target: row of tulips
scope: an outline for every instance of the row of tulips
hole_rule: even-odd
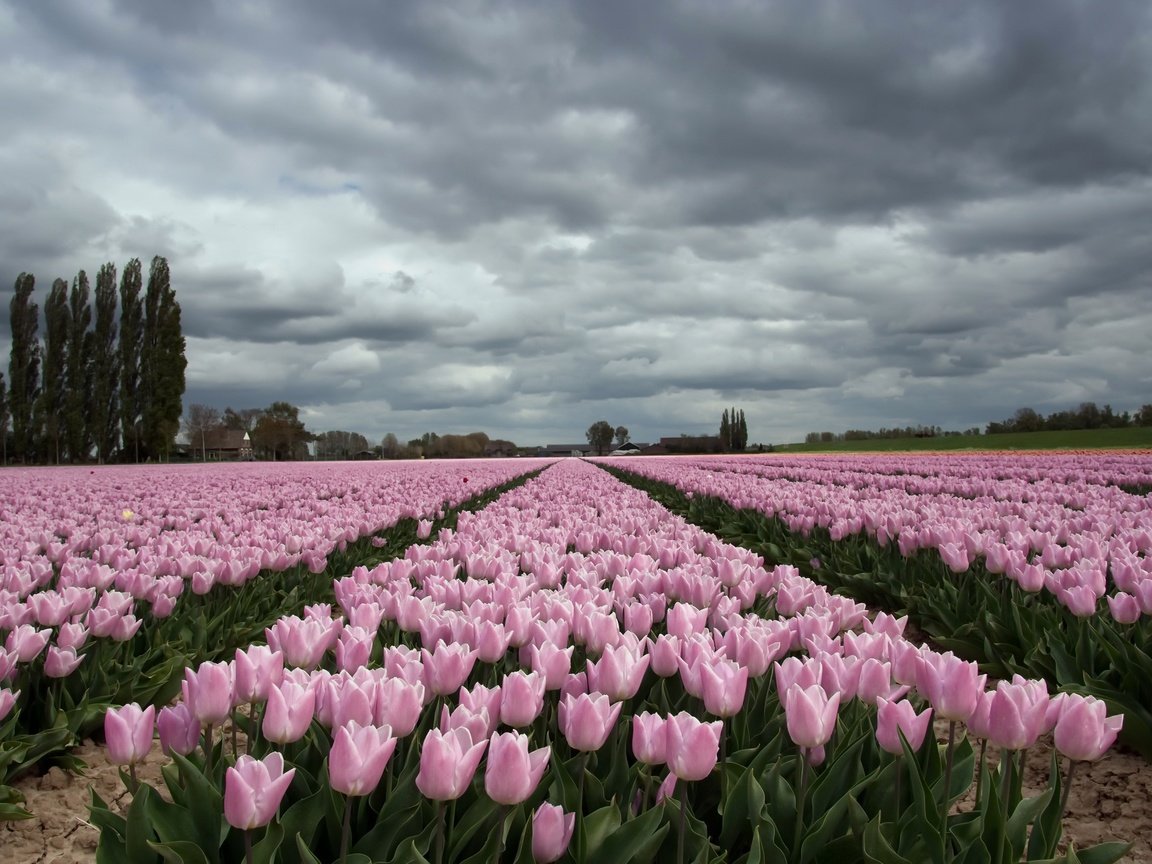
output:
[[[588,464],[568,459],[393,562],[355,569],[334,586],[339,609],[315,604],[269,628],[264,642],[237,652],[231,664],[204,664],[186,671],[182,701],[157,712],[129,704],[106,715],[107,742],[135,794],[123,816],[95,798],[92,812],[107,860],[256,861],[663,861],[927,861],[1117,860],[1126,848],[1118,843],[1057,857],[1066,785],[1054,757],[1050,787],[1034,798],[1021,796],[1022,751],[1050,732],[1069,763],[1101,757],[1120,727],[1096,699],[1049,693],[1042,682],[1019,679],[989,687],[974,665],[908,642],[900,621],[830,593],[785,564],[766,569],[758,557],[709,535]],[[134,768],[151,750],[154,729],[173,761],[165,770],[166,796],[135,780]],[[950,724],[945,747],[928,734],[933,713]],[[986,746],[1004,751],[996,768],[984,759]],[[975,782],[973,803],[954,809]]]
[[[1068,589],[1069,596],[1085,593],[1091,600],[1083,609],[1062,600],[1060,592],[1041,588],[1051,577],[1045,562],[1077,555],[1092,543],[1066,526],[1057,526],[1026,566],[1049,575],[1037,581],[1012,577],[988,531],[954,529],[968,546],[986,552],[950,559],[947,545],[938,549],[904,544],[905,532],[893,535],[862,521],[856,533],[835,533],[832,522],[797,525],[783,516],[780,504],[749,469],[726,473],[719,464],[698,461],[682,464],[654,460],[629,464],[628,478],[659,497],[667,505],[728,540],[762,553],[768,560],[790,562],[823,584],[896,614],[908,614],[935,642],[981,662],[988,672],[1002,677],[1017,673],[1044,678],[1052,685],[1099,697],[1127,717],[1123,741],[1152,759],[1152,620],[1140,613],[1134,595],[1115,590],[1103,605],[1095,598],[1152,568],[1152,535],[1143,527],[1152,517],[1147,501],[1110,485],[1105,497],[1121,501],[1123,511],[1112,524],[1110,570],[1092,569],[1094,586]],[[1130,462],[1129,480],[1138,481],[1147,458],[1110,456],[1109,482],[1118,482],[1125,458]],[[933,463],[941,473],[967,471],[967,459],[936,457],[934,462],[920,458],[921,470]],[[1027,504],[978,499],[967,503],[986,509],[1025,508]],[[941,534],[939,519],[917,530]],[[1082,518],[1086,511],[1070,511],[1069,519]],[[775,473],[788,470],[786,464],[772,466]],[[762,460],[746,460],[758,471]],[[1152,579],[1137,584],[1152,587]],[[865,501],[863,486],[856,493]]]
[[[156,471],[179,479],[190,503],[184,512],[170,499],[163,507],[151,484],[156,478],[137,469],[46,472],[44,501],[51,502],[52,479],[62,492],[101,474],[117,493],[149,508],[121,516],[118,538],[96,525],[84,526],[79,516],[52,529],[56,541],[12,545],[0,551],[8,560],[0,574],[0,804],[0,819],[28,816],[6,781],[49,757],[75,769],[67,749],[99,728],[106,708],[131,700],[164,704],[177,694],[186,664],[230,657],[236,647],[248,644],[270,622],[310,600],[331,596],[332,573],[396,557],[421,537],[428,539],[435,524],[453,525],[457,506],[480,507],[507,488],[516,471],[543,464],[469,463],[469,473],[429,465],[421,481],[416,469],[387,466],[303,466],[290,488],[319,473],[332,484],[339,469],[350,486],[348,493],[320,483],[313,487],[313,500],[332,508],[334,500],[350,497],[362,520],[403,512],[427,517],[417,520],[406,514],[398,523],[364,522],[359,527],[377,532],[353,541],[342,539],[324,556],[309,548],[287,553],[302,534],[296,520],[283,520],[278,550],[263,549],[268,561],[236,551],[255,547],[210,525],[196,501],[225,484],[228,469],[236,469],[250,486],[255,479],[252,466],[216,466],[214,474],[201,467]],[[256,514],[266,541],[275,521],[251,498],[217,510],[238,521],[243,505]],[[5,472],[6,504],[13,506],[25,501],[16,491],[32,472]],[[361,495],[364,489],[408,497],[402,508],[392,504],[386,511]],[[284,468],[267,465],[266,494],[284,480]],[[114,560],[112,539],[117,539],[124,569],[95,560],[102,555]],[[334,525],[321,523],[308,529],[314,539],[323,531],[335,537]],[[189,476],[204,478],[206,488],[191,492]],[[92,497],[108,499],[108,489]]]

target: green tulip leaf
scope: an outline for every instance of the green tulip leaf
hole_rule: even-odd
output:
[[[664,818],[665,812],[663,807],[653,807],[639,817],[625,822],[604,840],[598,851],[599,859],[617,864],[645,864],[652,861],[671,826]]]
[[[209,864],[209,860],[201,849],[196,843],[189,841],[177,841],[162,843],[149,840],[148,846],[166,862],[173,864]],[[130,859],[134,864],[139,859]]]
[[[582,822],[582,827],[585,839],[583,846],[586,858],[593,858],[607,837],[620,827],[621,819],[619,809],[612,805],[608,805],[587,815]]]

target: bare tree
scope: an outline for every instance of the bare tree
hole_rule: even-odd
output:
[[[220,426],[221,414],[216,408],[202,404],[196,403],[190,405],[184,418],[184,428],[189,437],[190,443],[195,446],[197,436],[199,436],[202,453],[202,461],[206,461],[206,433]]]

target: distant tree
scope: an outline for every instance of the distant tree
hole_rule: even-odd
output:
[[[622,447],[629,441],[630,435],[629,431],[626,426],[621,425],[616,427],[615,432],[615,436],[617,447]]]
[[[7,465],[7,444],[9,424],[9,408],[7,396],[7,390],[3,373],[0,371],[0,465]]]
[[[748,432],[746,420],[743,409],[740,409],[737,421],[735,425],[735,433],[733,436],[733,449],[742,452],[747,448],[748,442]]]
[[[1041,431],[1043,424],[1043,418],[1033,409],[1028,407],[1024,407],[1017,410],[1013,419],[1013,426],[1012,431],[1019,432],[1030,432]]]
[[[215,408],[204,404],[194,403],[188,407],[183,419],[183,427],[189,437],[189,441],[193,448],[199,443],[202,461],[206,461],[206,433],[220,427],[221,413]]]
[[[615,432],[614,428],[605,420],[599,420],[592,424],[586,432],[586,436],[589,443],[595,450],[598,455],[603,455],[612,442]]]
[[[316,438],[317,448],[317,458],[332,460],[346,460],[354,458],[358,453],[369,449],[369,442],[362,434],[340,430],[335,430],[318,434]]]
[[[103,463],[111,459],[116,449],[120,426],[119,403],[119,356],[117,344],[117,312],[116,267],[110,262],[101,266],[97,274],[95,293],[95,319],[90,348],[91,400],[88,410],[89,434],[99,462]]]
[[[1144,427],[1152,426],[1152,402],[1141,406],[1134,416],[1133,421],[1137,426]]]
[[[92,321],[89,283],[85,271],[81,270],[74,280],[69,301],[70,328],[67,347],[65,384],[66,404],[64,416],[69,459],[74,462],[83,462],[88,458],[93,442],[91,419],[93,408],[92,350],[94,338],[89,329]]]
[[[224,428],[236,431],[252,432],[260,416],[264,413],[262,409],[248,408],[237,411],[229,407],[225,407],[221,422]]]
[[[141,420],[143,445],[151,458],[166,457],[179,429],[186,370],[185,344],[181,324],[181,309],[170,283],[170,273],[167,260],[159,255],[152,259],[144,303],[144,323],[140,357]]]
[[[141,353],[143,342],[143,306],[140,294],[143,285],[141,263],[137,257],[129,261],[122,274],[120,288],[120,331],[118,345],[118,368],[120,377],[119,398],[119,407],[121,430],[121,441],[125,459],[130,458],[138,462],[140,457],[142,428]]]
[[[254,447],[259,448],[265,456],[274,460],[292,460],[306,454],[304,445],[313,438],[299,419],[299,408],[285,401],[276,401],[264,410],[255,425],[251,434]]]
[[[384,435],[381,444],[381,452],[382,458],[391,459],[399,458],[401,449],[400,443],[397,437],[394,433],[390,432]]]
[[[720,425],[719,436],[721,449],[726,451],[731,449],[731,442],[732,438],[731,431],[731,423],[727,409],[724,409]]]
[[[41,352],[37,334],[39,323],[39,306],[31,300],[35,283],[34,275],[22,272],[16,279],[13,298],[10,302],[11,345],[9,369],[8,400],[12,423],[14,457],[26,463],[34,457],[36,430],[33,424],[34,409],[39,393]]]
[[[56,464],[60,464],[62,435],[64,430],[63,416],[66,404],[65,375],[70,328],[70,316],[68,300],[68,286],[64,279],[56,278],[51,288],[45,306],[45,334],[41,392],[36,404],[34,424],[44,435],[45,445],[42,452],[46,458]]]

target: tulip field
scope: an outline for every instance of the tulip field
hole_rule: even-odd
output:
[[[1070,790],[1118,738],[1152,755],[1148,617],[1152,603],[1152,457],[1116,454],[1091,456],[825,457],[443,462],[4,471],[0,481],[0,820],[28,816],[11,780],[50,763],[80,770],[70,748],[87,735],[101,736],[128,792],[121,805],[91,793],[98,862],[731,862],[1116,862],[1128,852],[1124,842],[1072,849],[1061,835]],[[1025,787],[1024,765],[1037,748],[1052,753],[1040,790]],[[157,738],[166,760],[158,780],[141,777]]]

